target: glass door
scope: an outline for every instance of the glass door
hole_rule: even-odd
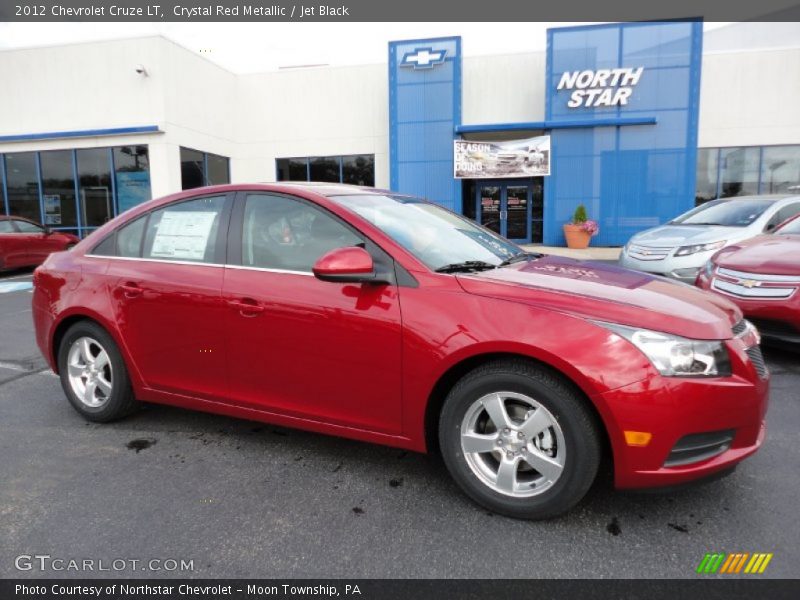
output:
[[[533,191],[533,184],[529,182],[513,183],[493,182],[479,184],[476,188],[476,212],[478,223],[513,241],[521,243],[531,243],[531,211]]]
[[[505,221],[506,231],[504,235],[509,239],[516,241],[529,241],[530,237],[530,218],[529,214],[530,206],[530,198],[531,192],[530,185],[509,185],[505,187]]]
[[[478,204],[477,213],[479,223],[497,233],[503,235],[502,229],[501,216],[502,195],[500,185],[484,185],[482,184],[477,186],[477,198]]]

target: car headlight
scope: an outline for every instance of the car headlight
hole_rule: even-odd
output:
[[[627,340],[635,346],[646,356],[661,375],[675,377],[722,377],[731,375],[730,359],[724,343],[720,341],[695,340],[660,332],[636,328],[613,323],[593,321],[597,324],[613,332]]]
[[[700,252],[715,250],[724,247],[726,240],[716,242],[684,246],[679,247],[674,256],[684,256],[694,254]]]
[[[706,263],[703,270],[706,277],[710,279],[712,278],[714,272],[715,264],[710,260],[706,262]]]

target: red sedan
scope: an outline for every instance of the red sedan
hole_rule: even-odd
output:
[[[0,216],[0,271],[40,265],[52,253],[68,249],[81,241],[75,235],[59,232],[52,232],[42,225],[21,217],[5,216]]]
[[[757,327],[764,338],[771,342],[800,349],[800,263],[800,217],[795,217],[774,230],[772,234],[762,235],[725,248],[712,257],[698,276],[696,283],[701,288],[715,292],[732,300]]]
[[[497,512],[522,518],[546,518],[566,511],[582,498],[594,481],[603,452],[613,460],[617,487],[631,488],[678,484],[728,471],[762,444],[769,383],[755,332],[732,302],[684,285],[617,267],[528,253],[495,234],[430,202],[385,191],[329,184],[224,185],[193,190],[143,204],[100,228],[69,253],[52,255],[35,273],[33,304],[37,341],[76,410],[91,421],[111,421],[132,412],[139,402],[163,403],[294,427],[419,451],[439,449],[454,479],[472,499]]]

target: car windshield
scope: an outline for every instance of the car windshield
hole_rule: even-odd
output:
[[[348,196],[336,196],[332,198],[367,220],[386,234],[433,270],[464,263],[484,264],[497,267],[501,262],[524,252],[521,248],[466,219],[424,200],[402,196],[374,194],[361,194]]]
[[[783,235],[787,234],[796,235],[800,235],[800,217],[797,217],[787,223],[775,231],[775,233]]]
[[[697,225],[715,225],[735,227],[746,227],[753,223],[774,202],[770,200],[758,199],[737,199],[733,200],[716,200],[708,202],[682,215],[670,222],[670,224]]]

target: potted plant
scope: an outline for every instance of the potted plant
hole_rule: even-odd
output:
[[[579,204],[576,208],[571,222],[563,225],[564,233],[568,247],[574,249],[583,249],[587,248],[592,237],[599,232],[599,227],[596,221],[588,219],[586,209],[583,204]]]

